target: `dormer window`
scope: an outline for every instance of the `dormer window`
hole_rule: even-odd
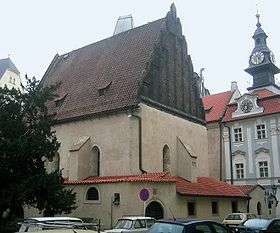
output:
[[[105,95],[105,94],[108,90],[109,89],[112,82],[107,83],[105,86],[104,86],[98,89],[98,95],[101,96]]]
[[[61,107],[67,95],[68,94],[63,94],[62,96],[57,98],[57,99],[54,100],[56,108],[57,107]]]

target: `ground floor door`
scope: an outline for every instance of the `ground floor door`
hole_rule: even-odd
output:
[[[145,216],[152,217],[156,219],[162,219],[164,216],[164,211],[162,206],[159,202],[155,201],[152,201],[152,202],[148,204],[145,210]]]

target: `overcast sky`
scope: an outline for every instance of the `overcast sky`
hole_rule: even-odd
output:
[[[165,16],[169,9],[170,5],[173,1],[169,0],[47,0],[0,0],[1,11],[0,16],[1,27],[0,44],[0,58],[6,58],[8,53],[24,77],[26,73],[30,76],[35,76],[40,79],[56,53],[62,54],[105,38],[112,36],[117,18],[122,15],[132,14],[135,27],[156,20]],[[243,71],[248,65],[248,58],[253,48],[253,41],[252,36],[256,27],[256,0],[175,0],[177,14],[181,21],[183,30],[188,46],[188,51],[192,58],[195,71],[199,72],[200,68],[206,68],[204,75],[206,84],[212,94],[230,89],[230,81],[236,80],[243,93],[252,82],[252,78]],[[276,59],[276,64],[280,64],[280,0],[259,0],[262,26],[264,30],[268,35],[268,46],[274,52]]]

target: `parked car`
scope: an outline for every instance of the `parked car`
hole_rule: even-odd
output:
[[[50,229],[50,226],[53,226],[53,228],[57,225],[62,225],[64,224],[65,226],[71,224],[82,224],[83,222],[82,220],[78,218],[68,217],[40,217],[36,218],[31,218],[25,219],[21,224],[20,222],[20,227],[18,232],[34,232],[43,230],[48,229]]]
[[[44,230],[44,233],[75,233],[73,232],[78,233],[97,233],[97,231],[89,230],[84,230],[74,229],[76,230],[70,229],[56,229],[54,230]]]
[[[214,221],[206,220],[170,220],[164,221],[166,220],[159,220],[154,224],[148,232],[149,233],[231,233],[232,231],[227,227],[221,224]]]
[[[236,227],[235,230],[236,233],[280,233],[280,219],[259,219],[255,218],[257,219],[250,219],[244,222],[243,224]]]
[[[136,233],[143,233],[147,232],[150,227],[154,224],[156,220],[154,218],[148,217],[134,216],[130,216],[132,217],[125,217],[118,219],[113,229],[105,231],[108,233],[119,233],[123,232],[127,233],[131,232]]]
[[[247,220],[250,219],[256,218],[256,215],[251,213],[231,213],[224,219],[222,223],[225,225],[227,225],[229,227],[233,227],[243,223]]]

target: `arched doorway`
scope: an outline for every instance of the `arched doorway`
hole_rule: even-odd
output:
[[[162,219],[164,216],[164,211],[162,206],[159,202],[155,201],[152,201],[152,202],[148,204],[145,210],[145,216],[152,217],[156,219]]]

